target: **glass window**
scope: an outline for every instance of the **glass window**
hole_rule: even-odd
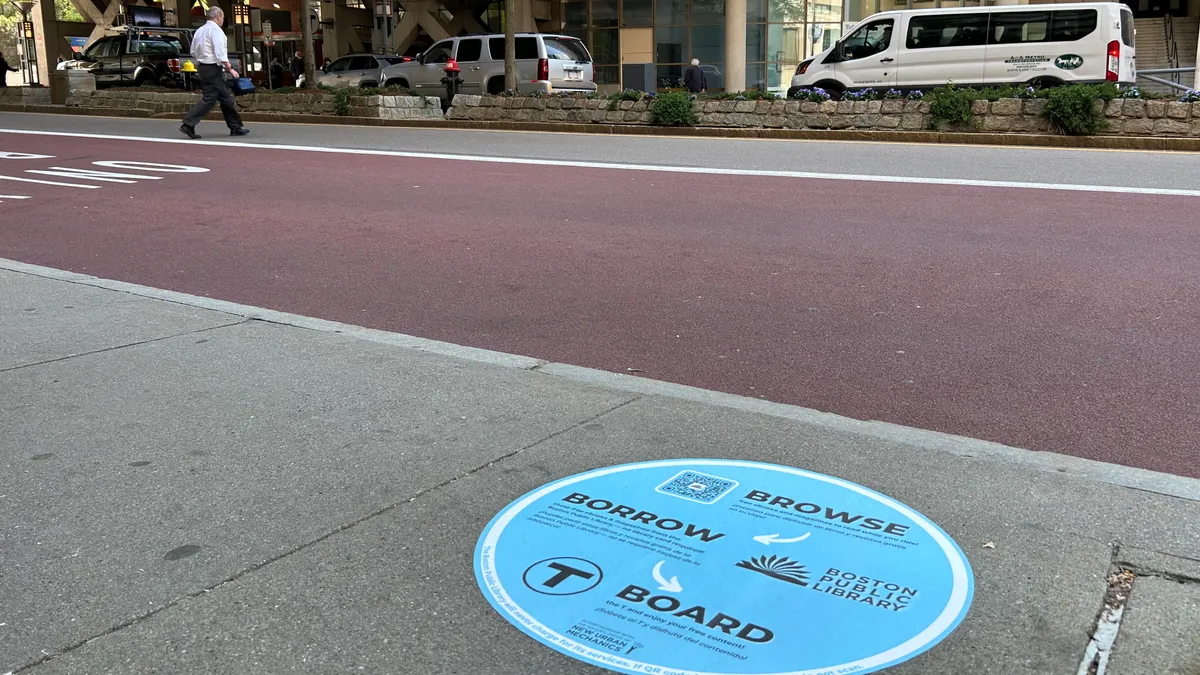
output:
[[[991,15],[991,27],[989,31],[989,44],[1009,44],[1045,41],[1048,31],[1050,16],[1050,12],[996,12]]]
[[[537,39],[533,37],[517,37],[515,40],[515,58],[518,60],[536,60],[540,58],[537,42]]]
[[[1049,41],[1075,41],[1081,39],[1095,31],[1098,21],[1098,12],[1094,10],[1065,10],[1052,12],[1052,21]]]
[[[492,60],[501,61],[505,60],[505,51],[504,38],[491,38],[489,41],[489,52]]]
[[[687,0],[657,0],[656,7],[656,25],[686,24],[688,19],[688,4]]]
[[[343,57],[332,62],[327,69],[327,72],[344,72],[348,70],[352,59],[351,57]]]
[[[687,34],[688,30],[686,26],[670,27],[660,27],[655,28],[655,39],[656,47],[655,52],[656,62],[664,64],[677,63],[684,63],[684,54],[688,53],[687,46]]]
[[[657,68],[657,89],[682,88],[683,65],[659,65]]]
[[[453,41],[447,40],[435,44],[428,50],[422,58],[422,63],[430,64],[445,63],[449,60],[452,52]],[[501,45],[501,59],[503,59],[503,45]]]
[[[765,57],[766,26],[759,24],[757,25],[751,24],[747,25],[746,48],[746,62],[749,63],[762,61]]]
[[[643,27],[653,25],[653,0],[623,0],[622,5],[622,25],[628,27]]]
[[[619,66],[597,66],[593,70],[596,85],[617,85],[620,83],[619,74]]]
[[[805,0],[768,0],[768,22],[799,22],[805,20]]]
[[[355,56],[350,60],[348,70],[360,71],[373,69],[375,65],[374,59],[369,56]]]
[[[723,62],[718,62],[714,63],[702,63],[700,67],[705,76],[705,82],[708,91],[718,90],[724,88],[724,66]]]
[[[172,36],[160,35],[143,35],[131,39],[128,46],[129,53],[164,53],[175,54],[183,52],[183,47],[180,41]]]
[[[766,22],[766,0],[747,0],[747,22],[750,24]]]
[[[564,30],[573,30],[586,29],[587,25],[587,4],[585,0],[563,0],[562,8],[563,26]]]
[[[886,50],[889,46],[894,22],[891,18],[886,20],[873,22],[861,27],[849,36],[842,44],[842,53],[845,60],[857,60],[878,54]]]
[[[1134,43],[1134,19],[1132,14],[1129,10],[1121,9],[1121,26],[1122,42],[1127,46],[1133,47]]]
[[[725,30],[724,26],[694,26],[691,30],[691,58],[699,59],[703,63],[713,63],[723,61],[725,54],[725,45],[724,38]]]
[[[591,58],[584,47],[583,43],[577,40],[571,40],[560,38],[544,38],[548,60],[562,60],[569,61],[590,62]]]
[[[691,11],[691,23],[694,25],[724,25],[725,7],[725,0],[692,0]]]
[[[619,30],[594,30],[592,34],[592,49],[594,61],[601,64],[620,64],[619,38]]]
[[[482,39],[461,39],[458,45],[457,58],[458,62],[475,62],[479,61],[482,54]]]
[[[598,28],[618,26],[618,0],[591,0],[592,20],[592,26]]]
[[[767,90],[765,78],[766,69],[764,64],[747,64],[744,88],[748,90]]]
[[[984,44],[987,31],[988,16],[984,13],[965,14],[915,15],[910,22],[906,45],[907,49],[921,49],[945,47],[979,46]]]
[[[97,58],[109,55],[108,51],[113,43],[113,39],[105,38],[95,42],[84,51],[84,56],[91,58]]]

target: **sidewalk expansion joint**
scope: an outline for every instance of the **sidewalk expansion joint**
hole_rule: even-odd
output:
[[[20,666],[5,675],[16,675],[70,653],[92,642],[115,634],[120,631],[145,621],[166,610],[214,591],[323,542],[338,534],[349,530],[475,474],[519,455],[542,444],[601,419],[642,398],[642,396],[632,396],[582,420],[577,421],[514,450],[435,485],[418,491],[409,498],[381,507],[354,520],[340,525],[321,535],[235,573],[212,585],[177,597],[159,606],[114,625],[99,633],[76,642],[52,654],[48,654]]]
[[[1106,675],[1107,670],[1113,647],[1117,639],[1126,606],[1129,600],[1137,575],[1128,565],[1118,562],[1120,558],[1120,542],[1113,542],[1112,560],[1107,578],[1107,587],[1096,622],[1076,675]]]
[[[240,325],[249,322],[248,318],[237,321],[164,336],[117,345],[94,350],[86,351],[46,360],[18,365],[0,369],[0,373],[6,373],[18,370],[60,362],[83,357],[131,348],[177,338]]]

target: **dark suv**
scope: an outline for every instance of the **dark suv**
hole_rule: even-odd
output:
[[[157,85],[171,87],[181,87],[185,81],[182,72],[183,64],[190,60],[190,48],[193,31],[187,29],[130,27],[122,30],[119,34],[103,37],[88,47],[78,59],[67,63],[65,68],[83,70],[95,75],[97,87]]]

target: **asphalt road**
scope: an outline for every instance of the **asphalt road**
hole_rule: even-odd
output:
[[[0,151],[51,154],[54,159],[0,160],[0,175],[103,186],[89,189],[0,180],[0,193],[32,198],[0,203],[0,257],[459,343],[655,378],[1026,447],[1200,477],[1195,435],[1200,419],[1200,303],[1200,241],[1193,235],[1198,197],[943,185],[935,180],[902,184],[742,175],[700,174],[266,149],[0,134]],[[253,142],[742,169],[760,168],[1017,181],[1190,189],[1200,184],[1200,164],[1191,155],[823,143],[663,139],[258,125]],[[158,173],[159,180],[116,183],[24,172],[105,160],[177,163],[211,169],[202,173]],[[5,116],[0,128],[28,127],[175,138],[172,125],[160,122]]]

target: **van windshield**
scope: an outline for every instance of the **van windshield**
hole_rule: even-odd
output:
[[[590,62],[591,58],[582,42],[576,39],[552,38],[546,37],[544,41],[546,48],[547,58],[551,60],[561,60]]]

